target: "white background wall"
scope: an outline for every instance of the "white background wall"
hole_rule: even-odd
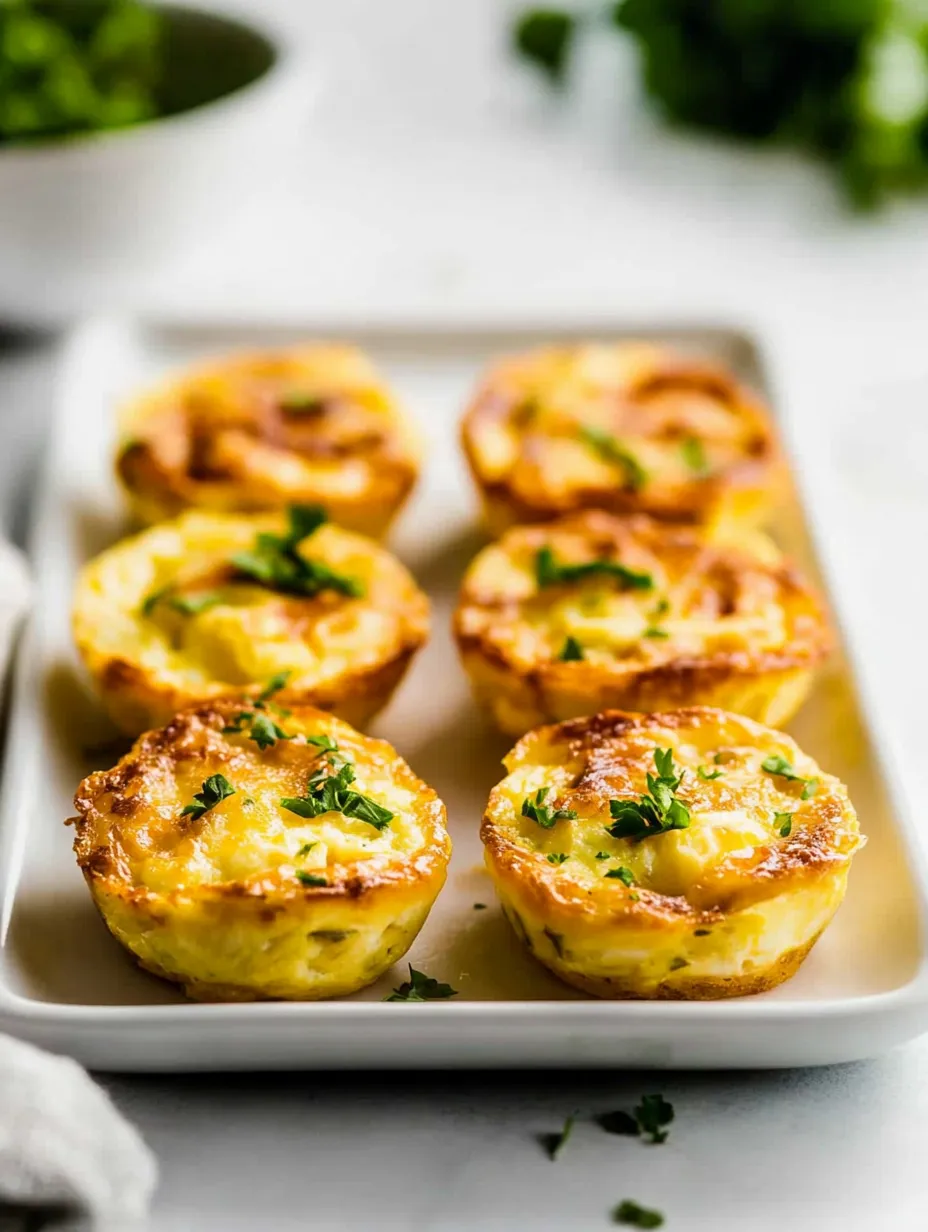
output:
[[[143,297],[161,303],[273,306],[404,305],[431,302],[626,306],[660,295],[677,304],[810,320],[828,345],[844,328],[889,334],[925,315],[928,257],[925,203],[898,206],[876,221],[847,211],[825,172],[786,152],[756,154],[701,138],[671,134],[639,108],[631,52],[609,35],[584,48],[574,88],[557,99],[505,51],[510,0],[241,0],[225,7],[258,13],[306,40],[318,102],[305,136],[304,154],[271,191],[260,187],[245,212],[214,229],[186,260],[164,268],[150,282]]]

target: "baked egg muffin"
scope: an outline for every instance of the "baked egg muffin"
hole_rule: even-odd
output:
[[[75,853],[94,900],[110,931],[146,970],[179,984],[196,1000],[313,999],[345,995],[370,983],[402,957],[421,928],[445,879],[450,850],[444,805],[385,741],[364,737],[346,723],[307,705],[273,713],[272,728],[258,724],[251,699],[226,699],[181,713],[162,729],[144,734],[114,768],[89,775],[76,790]]]
[[[514,528],[478,554],[466,572],[454,620],[455,637],[477,700],[505,733],[518,736],[540,724],[614,708],[641,711],[671,709],[687,704],[715,705],[776,726],[786,722],[804,701],[816,668],[830,652],[831,634],[818,600],[795,569],[761,531],[742,531],[728,540],[699,527],[668,526],[641,515],[624,519],[599,511],[585,511],[548,524]]]
[[[407,570],[391,554],[367,538],[328,523],[320,509],[294,505],[287,514],[235,515],[192,511],[120,542],[85,565],[78,577],[73,612],[73,629],[77,647],[114,722],[130,735],[164,724],[179,710],[202,700],[260,689],[273,677],[284,677],[283,699],[316,705],[361,727],[385,705],[428,633],[428,600]]]
[[[420,442],[416,430],[367,357],[353,346],[320,343],[261,353],[233,355],[176,377],[136,398],[123,412],[115,468],[135,513],[147,524],[170,518],[191,507],[228,512],[279,509],[291,503],[321,504],[335,522],[378,538],[383,536],[414,484],[420,464]]]
[[[591,506],[621,513],[644,513],[674,523],[760,522],[768,515],[782,482],[781,464],[768,416],[760,400],[722,366],[644,342],[553,346],[500,360],[488,370],[463,419],[463,445],[474,479],[482,495],[489,527],[495,535],[514,524],[544,521]]]
[[[559,977],[579,989],[606,998],[712,999],[765,991],[792,976],[843,900],[851,858],[864,842],[844,785],[823,771],[787,736],[745,718],[711,708],[693,707],[661,714],[637,715],[611,711],[538,729],[523,738],[503,761],[509,774],[491,793],[481,831],[488,867],[505,912],[526,947]]]

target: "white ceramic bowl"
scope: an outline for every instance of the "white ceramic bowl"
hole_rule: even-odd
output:
[[[265,191],[296,150],[313,93],[305,56],[299,46],[256,23],[192,8],[163,5],[168,21],[168,78],[180,62],[189,82],[208,74],[252,73],[253,79],[216,99],[135,127],[22,146],[0,146],[0,311],[28,319],[53,320],[130,288],[159,262],[181,253],[258,190]]]

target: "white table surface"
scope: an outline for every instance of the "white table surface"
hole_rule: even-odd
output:
[[[880,715],[911,774],[923,767],[928,730],[923,703],[923,528],[928,520],[924,415],[928,245],[924,202],[901,205],[876,222],[843,213],[825,175],[787,155],[753,156],[664,134],[630,105],[618,47],[604,45],[584,53],[589,75],[571,99],[556,105],[500,53],[503,4],[495,0],[263,0],[263,8],[311,36],[324,80],[303,163],[218,226],[195,251],[141,281],[131,270],[71,309],[130,304],[167,311],[341,312],[562,310],[566,315],[668,304],[783,331],[815,377],[833,446],[821,465],[833,471],[846,504],[845,555],[855,563],[854,600],[860,625],[877,629],[891,592],[893,636],[869,639],[881,668]],[[668,1232],[862,1232],[878,1226],[915,1232],[928,1228],[928,1043],[928,1038],[871,1063],[807,1072],[722,1075],[535,1074],[107,1077],[104,1083],[151,1143],[163,1166],[153,1232],[284,1232],[299,1228],[506,1232],[606,1228],[609,1208],[626,1196],[665,1210]],[[46,338],[0,336],[0,499],[17,534],[48,406],[50,344]],[[670,1144],[649,1149],[582,1124],[557,1164],[547,1161],[534,1135],[557,1129],[565,1113],[628,1106],[646,1090],[662,1090],[678,1107]]]

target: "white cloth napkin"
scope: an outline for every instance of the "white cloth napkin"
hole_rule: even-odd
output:
[[[39,1209],[48,1215],[42,1226],[60,1232],[142,1232],[158,1174],[155,1160],[136,1130],[120,1115],[105,1092],[70,1058],[53,1055],[20,1041],[0,1035],[0,1209]]]
[[[24,1232],[39,1228],[67,1232],[133,1232],[143,1229],[158,1174],[154,1158],[135,1129],[118,1112],[105,1092],[71,1059],[47,1053],[24,1042],[0,1035],[0,1232]],[[4,674],[18,626],[28,606],[30,591],[28,570],[22,553],[0,538],[0,678]]]

